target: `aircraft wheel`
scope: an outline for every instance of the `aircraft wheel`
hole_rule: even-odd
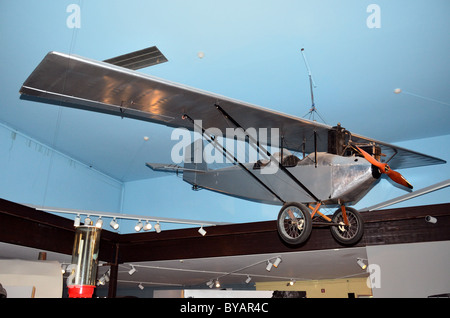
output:
[[[357,243],[361,238],[363,234],[364,230],[364,225],[363,220],[359,212],[353,208],[349,207],[345,208],[349,226],[345,225],[343,216],[341,208],[336,210],[332,218],[332,222],[342,224],[340,225],[335,225],[331,226],[331,233],[335,240],[344,245],[352,245]]]
[[[277,220],[277,226],[278,232],[280,236],[285,242],[289,244],[296,245],[300,244],[306,241],[309,237],[311,233],[312,227],[312,222],[310,213],[307,207],[303,204],[294,202],[284,204],[279,213]]]

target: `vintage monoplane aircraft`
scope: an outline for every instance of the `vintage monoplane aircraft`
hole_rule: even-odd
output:
[[[22,98],[142,120],[203,133],[204,141],[214,145],[233,164],[224,168],[212,169],[203,161],[190,160],[198,147],[194,141],[183,165],[147,163],[148,167],[160,171],[183,172],[183,180],[191,184],[194,189],[207,189],[248,200],[282,206],[277,219],[277,226],[280,237],[287,243],[295,245],[305,242],[311,233],[313,224],[329,225],[334,238],[342,244],[353,245],[363,236],[363,220],[359,212],[350,207],[363,197],[374,185],[376,181],[383,173],[404,188],[413,188],[395,169],[446,163],[437,158],[351,133],[339,125],[331,126],[284,114],[140,73],[131,67],[123,66],[113,60],[101,61],[50,51],[24,83],[20,90]],[[216,139],[225,136],[227,129],[240,129],[245,135],[247,143],[264,155],[253,163],[238,158]],[[276,141],[277,153],[270,153],[268,148],[275,145],[271,137],[264,143],[249,132],[251,128],[277,130],[280,136]],[[328,216],[318,211],[323,206],[338,208],[333,215]],[[301,153],[303,158],[296,157],[292,152]]]

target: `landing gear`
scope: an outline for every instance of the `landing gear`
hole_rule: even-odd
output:
[[[312,228],[312,224],[310,212],[306,206],[300,203],[291,202],[289,203],[285,203],[279,213],[277,221],[277,226],[278,232],[280,236],[286,243],[294,245],[298,245],[304,242],[309,238]]]
[[[279,213],[277,220],[277,229],[280,236],[283,241],[291,245],[298,245],[305,242],[309,237],[311,233],[313,225],[330,226],[332,236],[339,243],[345,245],[354,245],[361,239],[364,231],[364,225],[363,220],[359,212],[352,208],[342,205],[335,212],[331,218],[319,212],[321,202],[317,203],[314,207],[310,205],[308,207],[301,203],[294,202],[290,202],[284,204]],[[311,221],[316,214],[325,221],[322,222]]]
[[[363,234],[364,230],[364,225],[362,217],[358,211],[350,207],[341,206],[334,214],[332,218],[332,223],[338,224],[340,225],[331,225],[331,233],[335,240],[344,245],[352,245],[358,242],[361,238]]]

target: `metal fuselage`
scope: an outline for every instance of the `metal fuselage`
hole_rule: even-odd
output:
[[[228,195],[252,201],[268,204],[281,205],[285,202],[295,202],[308,203],[317,202],[284,171],[273,166],[255,167],[255,163],[245,163],[247,171],[238,166],[233,166],[221,169],[209,170],[203,166],[204,172],[184,171],[183,180],[195,186]],[[311,154],[292,166],[285,168],[310,191],[322,203],[331,205],[336,204],[354,204],[364,196],[374,185],[379,176],[375,173],[371,164],[363,158],[355,156],[346,157],[328,153],[320,152],[316,154]],[[262,184],[264,184],[277,194],[278,198],[265,188]],[[185,168],[198,168],[191,164],[185,164]],[[262,182],[248,176],[249,171]]]

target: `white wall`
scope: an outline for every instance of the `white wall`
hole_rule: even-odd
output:
[[[371,270],[373,282],[372,291],[374,297],[383,298],[422,298],[437,294],[450,293],[450,241],[444,241],[440,242],[434,242],[407,244],[400,244],[377,246],[366,246],[369,264],[374,264],[378,266]]]
[[[0,260],[0,281],[4,288],[6,289],[8,298],[32,298],[32,288],[35,287],[34,298],[62,298],[63,279],[62,281],[61,264],[53,261],[35,261],[13,260]]]
[[[0,197],[4,199],[19,203],[26,203],[44,206],[93,210],[116,212],[120,211],[121,203],[122,183],[115,180],[67,156],[56,151],[23,134],[18,133],[5,125],[0,125]]]

